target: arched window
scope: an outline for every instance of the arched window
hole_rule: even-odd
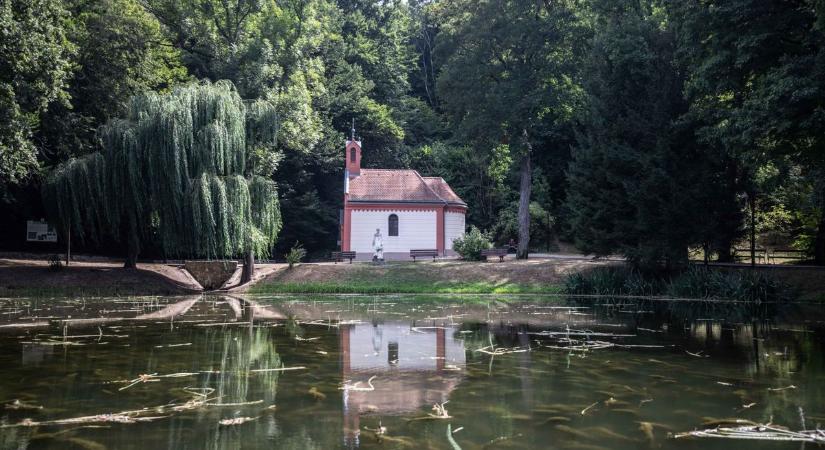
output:
[[[388,235],[391,236],[398,236],[398,216],[395,214],[391,214],[388,219]]]
[[[350,156],[351,162],[356,162],[356,150],[353,148],[351,148],[350,152]]]

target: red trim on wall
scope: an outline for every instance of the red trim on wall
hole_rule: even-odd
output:
[[[437,212],[437,218],[436,229],[437,237],[436,242],[439,255],[444,255],[445,245],[445,211],[446,207],[441,207]]]
[[[344,202],[344,221],[342,241],[342,251],[351,251],[350,244],[351,246],[351,222],[352,210],[347,200],[347,196],[345,193]]]
[[[463,206],[452,206],[452,205],[446,207],[446,212],[463,213],[467,214],[466,213],[467,209],[467,207]]]

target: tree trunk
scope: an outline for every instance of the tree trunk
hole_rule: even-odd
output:
[[[241,278],[241,284],[247,283],[251,281],[254,274],[254,266],[255,262],[254,253],[252,250],[248,250],[244,255],[244,261]]]
[[[531,160],[532,146],[529,141],[527,131],[523,129],[523,132],[526,150],[522,157],[520,167],[520,182],[518,216],[518,233],[519,237],[517,255],[517,259],[528,259],[530,237],[530,215],[529,208],[532,185],[532,167]]]
[[[139,243],[136,228],[130,221],[129,227],[129,231],[126,238],[127,244],[127,256],[124,264],[124,268],[129,269],[135,269],[137,266],[137,260],[139,252]]]
[[[755,209],[756,205],[755,198],[755,194],[751,193],[748,197],[749,204],[750,210],[750,247],[751,263],[751,267],[755,267],[756,263],[756,259],[755,226]]]
[[[825,207],[823,207],[821,214],[814,246],[814,257],[816,265],[825,265]]]
[[[127,245],[127,256],[124,264],[124,268],[129,269],[135,269],[137,266],[137,259],[139,251],[137,243],[134,239],[130,238]]]
[[[716,250],[718,254],[717,259],[718,262],[725,262],[723,263],[734,262],[733,254],[731,249],[734,244],[731,242],[727,242],[727,243],[719,246]]]
[[[67,243],[66,252],[66,266],[69,266],[71,258],[71,225],[69,225],[66,234]]]

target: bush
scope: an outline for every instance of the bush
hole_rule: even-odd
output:
[[[285,258],[289,269],[293,269],[294,265],[300,263],[302,259],[306,256],[307,252],[306,251],[301,244],[296,241],[294,245],[286,255],[285,253]]]
[[[565,281],[564,293],[575,295],[660,296],[702,299],[721,299],[754,302],[785,301],[791,298],[791,291],[788,286],[763,273],[746,270],[735,270],[713,269],[695,266],[672,276],[663,276],[649,275],[628,267],[600,267],[587,272],[570,274]]]
[[[481,231],[476,226],[471,226],[470,230],[462,236],[453,240],[453,250],[457,252],[463,260],[474,261],[482,260],[481,251],[492,247],[490,236],[488,234]]]
[[[63,266],[62,260],[61,259],[59,255],[55,254],[54,254],[49,257],[48,263],[50,271],[58,271],[62,270]]]

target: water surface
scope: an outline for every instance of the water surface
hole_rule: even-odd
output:
[[[0,300],[0,448],[37,449],[432,448],[455,449],[513,448],[608,449],[665,448],[800,448],[800,443],[787,443],[668,438],[673,433],[700,429],[717,420],[744,419],[802,430],[825,425],[825,312],[814,306],[749,305],[734,303],[643,301],[600,299],[459,297],[437,298],[378,296],[305,297],[229,297],[209,296],[80,300]]]

